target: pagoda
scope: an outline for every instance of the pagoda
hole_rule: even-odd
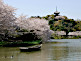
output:
[[[53,13],[55,14],[54,17],[55,17],[54,20],[56,21],[65,19],[63,16],[59,15],[61,13],[57,11],[57,6],[56,8],[56,12]]]
[[[56,16],[59,16],[60,12],[57,11],[57,6],[56,8],[56,12],[54,12],[56,18]]]

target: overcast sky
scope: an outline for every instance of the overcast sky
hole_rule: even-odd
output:
[[[30,16],[44,16],[52,14],[56,11],[56,5],[58,8],[59,13],[60,11],[60,15],[64,15],[68,17],[68,18],[72,18],[76,20],[77,19],[81,19],[81,0],[4,0],[5,3],[14,7],[17,8],[16,14],[19,15],[24,14]]]

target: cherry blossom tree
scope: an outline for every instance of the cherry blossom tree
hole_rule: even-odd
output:
[[[37,34],[40,39],[41,37],[44,41],[48,40],[51,34],[49,24],[48,26],[48,21],[44,19],[34,18],[25,18],[27,17],[22,15],[18,18],[17,19],[15,22],[17,25],[18,26],[23,29],[25,29],[29,31],[33,30],[33,32]]]
[[[16,24],[14,22],[16,18],[15,15],[14,10],[15,12],[15,8],[12,7],[6,4],[3,4],[5,3],[1,0],[0,1],[0,32],[3,33],[1,32],[5,33],[4,30],[8,30],[12,29],[14,24]]]
[[[21,30],[22,29],[25,29],[29,31],[29,32],[33,31],[35,33],[37,33],[35,34],[39,37],[37,38],[43,38],[41,39],[45,41],[48,40],[51,34],[49,24],[48,26],[48,21],[44,20],[46,19],[32,18],[26,18],[26,16],[21,15],[20,17],[16,18],[15,15],[15,11],[16,9],[6,4],[3,4],[5,3],[1,0],[0,1],[0,35],[2,33],[6,34],[5,30],[7,30],[9,32],[10,30],[11,34],[13,32],[14,34],[15,30],[18,26]],[[14,26],[17,26],[16,28]],[[15,29],[14,30],[14,28],[15,28]],[[17,32],[16,33],[17,35]]]

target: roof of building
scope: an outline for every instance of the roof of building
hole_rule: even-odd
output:
[[[59,14],[61,13],[57,11],[55,12],[53,13],[55,14]]]
[[[57,6],[56,8],[56,12],[54,12],[54,14],[58,14],[61,13],[57,11]]]
[[[62,16],[56,16],[55,19],[59,20],[64,19],[66,19]]]

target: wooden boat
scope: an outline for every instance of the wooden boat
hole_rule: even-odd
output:
[[[30,52],[33,51],[37,51],[41,49],[42,44],[39,44],[41,45],[37,45],[28,47],[20,47],[20,51],[23,52],[28,52],[26,51]]]

